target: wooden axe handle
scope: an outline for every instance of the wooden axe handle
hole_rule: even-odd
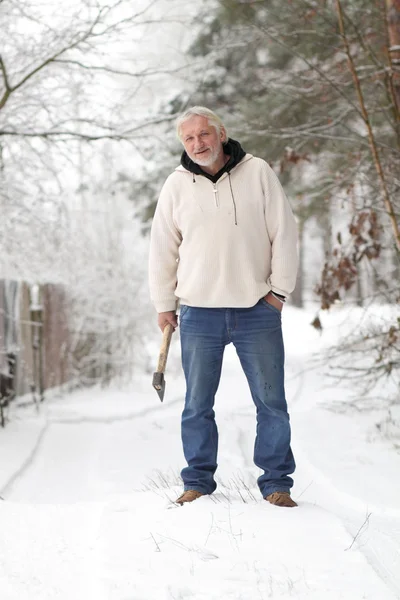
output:
[[[168,323],[165,327],[163,331],[163,337],[158,361],[157,372],[164,373],[168,356],[169,349],[172,335],[174,329],[172,325]]]

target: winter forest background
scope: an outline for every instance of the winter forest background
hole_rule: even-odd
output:
[[[0,0],[0,597],[5,600],[256,600],[377,600],[400,599],[400,323],[400,0],[70,0]],[[293,496],[300,506],[289,511],[264,502],[256,486],[257,469],[252,460],[256,420],[246,380],[232,346],[227,347],[215,409],[220,436],[216,492],[182,508],[173,503],[183,489],[179,474],[184,462],[179,429],[185,387],[179,356],[179,335],[173,337],[166,370],[167,390],[162,404],[151,384],[161,340],[147,286],[148,239],[152,216],[163,181],[179,163],[181,147],[174,130],[175,116],[194,104],[205,104],[223,117],[231,137],[239,140],[246,151],[266,159],[282,182],[299,224],[301,265],[296,290],[285,307],[282,320],[286,357],[286,386],[296,467]]]
[[[245,150],[266,159],[279,176],[297,216],[300,234],[301,269],[291,304],[314,309],[313,326],[323,334],[326,312],[348,307],[347,318],[352,320],[351,333],[316,358],[320,369],[328,370],[334,384],[348,382],[355,389],[353,404],[361,409],[379,405],[398,427],[400,360],[400,194],[400,5],[398,0],[275,0],[233,1],[201,0],[193,4],[176,0],[76,0],[62,5],[51,0],[0,1],[1,30],[0,81],[0,369],[5,379],[14,373],[21,393],[43,394],[43,389],[63,385],[69,387],[129,379],[134,371],[154,371],[154,347],[147,342],[158,335],[147,288],[147,247],[149,226],[162,181],[178,163],[181,149],[172,124],[178,113],[195,104],[204,104],[223,116],[232,137],[240,140]],[[23,338],[30,349],[21,350]]]

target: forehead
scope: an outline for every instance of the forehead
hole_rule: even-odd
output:
[[[198,115],[194,115],[184,122],[181,127],[181,131],[182,135],[187,135],[194,132],[201,130],[208,130],[212,128],[209,123],[207,117]]]

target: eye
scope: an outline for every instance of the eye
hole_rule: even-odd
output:
[[[194,138],[190,136],[185,138],[185,142],[186,142],[190,141]]]
[[[207,132],[203,132],[202,131],[201,136],[205,137],[203,136],[207,136],[210,134]]]

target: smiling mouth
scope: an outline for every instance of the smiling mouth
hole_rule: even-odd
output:
[[[198,151],[195,153],[196,155],[205,153],[206,152],[210,149],[207,148],[206,149],[199,151]]]

